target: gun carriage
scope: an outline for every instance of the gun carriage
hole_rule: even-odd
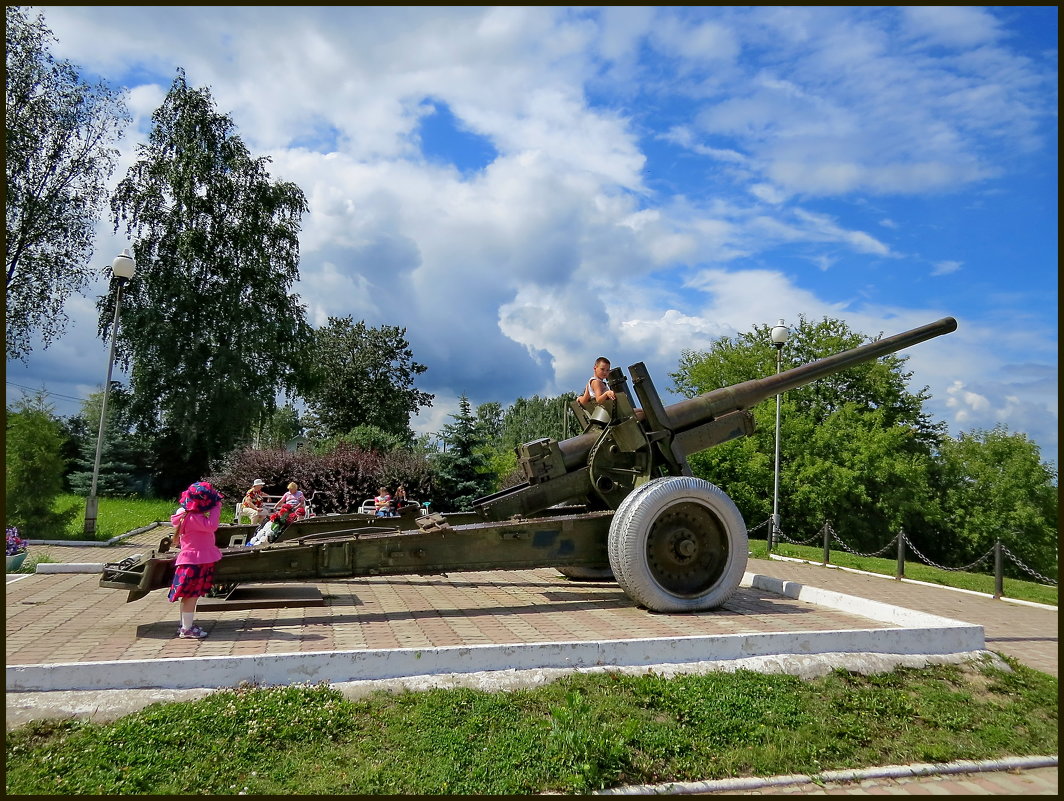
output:
[[[561,441],[545,438],[522,444],[516,451],[525,482],[475,501],[473,513],[427,515],[415,520],[365,522],[356,516],[316,517],[313,526],[294,524],[277,543],[261,547],[225,547],[214,576],[217,584],[553,567],[574,578],[613,578],[636,603],[657,612],[703,611],[721,606],[737,589],[749,558],[747,530],[739,510],[719,487],[691,475],[686,456],[754,432],[752,406],[772,396],[955,330],[956,319],[947,318],[770,376],[718,389],[665,407],[662,403],[642,362],[628,368],[639,408],[632,405],[624,372],[614,367],[607,380],[617,400],[586,413],[575,403],[584,428],[580,435]],[[174,555],[162,549],[106,565],[99,586],[129,591],[129,602],[170,584],[174,571]],[[250,526],[221,526],[218,544],[233,544],[251,532]]]

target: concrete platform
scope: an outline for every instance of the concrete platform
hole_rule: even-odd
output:
[[[220,683],[235,680],[291,680],[292,668],[262,668],[267,661],[303,666],[304,681],[314,675],[340,681],[513,669],[559,669],[608,664],[627,665],[731,661],[789,655],[807,660],[817,654],[959,654],[994,647],[1056,675],[1057,615],[1052,608],[1025,608],[972,594],[793,562],[751,560],[744,585],[725,606],[712,612],[672,615],[639,609],[614,582],[575,582],[550,569],[330,580],[306,588],[323,599],[323,607],[203,610],[197,621],[212,635],[204,641],[176,640],[177,610],[160,590],[129,604],[123,591],[100,588],[94,564],[154,548],[161,534],[152,530],[109,548],[49,547],[50,569],[85,564],[90,572],[55,571],[6,577],[7,690],[27,691],[32,687],[73,690],[91,674],[111,677],[85,680],[93,690],[144,686],[178,689],[172,671],[149,667],[153,661],[194,660]],[[147,684],[135,677],[138,670],[154,676]]]
[[[198,623],[212,635],[204,641],[176,640],[176,610],[161,590],[133,603],[125,603],[125,592],[99,588],[97,574],[36,574],[7,587],[6,685],[8,692],[131,689],[179,689],[231,686],[242,681],[275,684],[303,681],[351,682],[438,674],[716,662],[786,655],[805,657],[830,654],[958,655],[984,650],[983,627],[748,572],[739,591],[722,609],[697,614],[663,615],[640,609],[612,582],[572,582],[551,569],[329,581],[314,585],[327,604],[321,608],[224,609],[199,616]]]

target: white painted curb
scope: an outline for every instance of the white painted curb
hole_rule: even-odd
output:
[[[636,785],[597,791],[594,795],[698,794],[716,793],[812,783],[847,782],[883,778],[905,778],[928,775],[959,774],[1058,766],[1058,756],[1008,757],[994,760],[976,761],[960,760],[947,763],[923,763],[877,767],[858,770],[827,771],[814,775],[787,775],[768,777],[746,777],[717,780],[660,784],[656,785]]]
[[[168,522],[156,521],[144,526],[130,531],[112,538],[106,541],[48,540],[25,540],[30,545],[48,545],[70,547],[107,547],[133,536],[150,531],[159,526],[170,525]]]

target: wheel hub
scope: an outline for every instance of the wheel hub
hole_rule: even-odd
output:
[[[700,504],[688,502],[678,504],[661,512],[647,536],[647,555],[649,568],[661,586],[678,595],[696,595],[707,590],[718,580],[727,562],[727,539],[720,523],[710,511]]]
[[[689,538],[685,537],[679,541],[676,547],[677,553],[679,556],[685,559],[690,559],[697,551],[697,543]]]

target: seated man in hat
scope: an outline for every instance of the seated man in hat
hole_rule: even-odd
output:
[[[264,492],[265,482],[261,479],[257,479],[245,495],[238,512],[238,519],[248,515],[254,525],[260,525],[267,520],[268,514],[265,508],[265,502],[268,496]]]

